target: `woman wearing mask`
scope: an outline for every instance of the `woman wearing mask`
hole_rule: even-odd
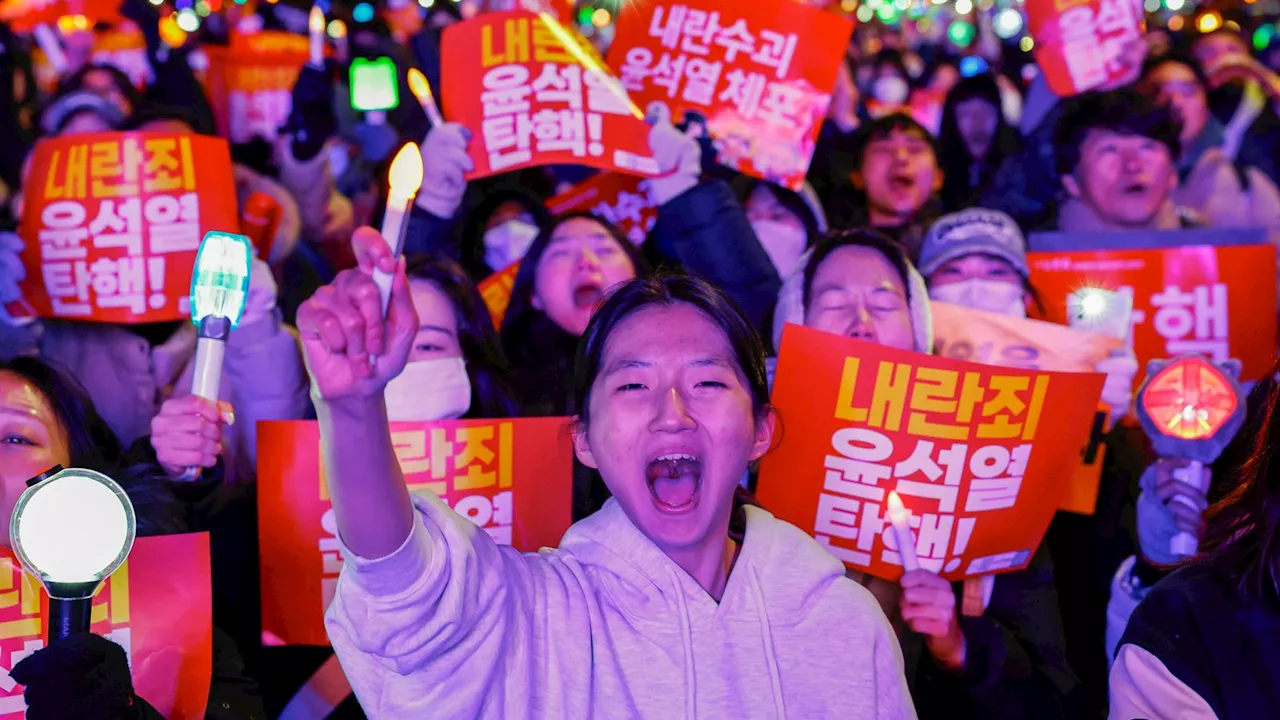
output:
[[[734,502],[738,479],[771,444],[773,428],[759,338],[723,294],[703,281],[683,277],[629,282],[609,296],[586,328],[576,366],[574,450],[581,461],[599,469],[617,499],[569,530],[560,548],[527,555],[497,545],[431,495],[411,501],[395,458],[382,401],[384,384],[402,368],[416,324],[403,270],[398,271],[390,311],[384,321],[369,272],[398,270],[385,244],[358,233],[362,268],[340,274],[332,291],[311,299],[300,314],[338,526],[348,560],[326,623],[352,686],[372,716],[501,717],[676,716],[913,718],[891,632],[872,601],[814,541],[755,507]]]
[[[992,182],[996,171],[1005,159],[1020,152],[1021,140],[1017,130],[1009,125],[1002,112],[1001,90],[992,74],[980,74],[960,80],[948,93],[944,104],[939,139],[941,150],[939,162],[944,178],[941,194],[944,207],[951,211],[963,210],[975,204]]]
[[[135,507],[138,537],[187,532],[183,513],[154,466],[129,464],[118,440],[73,378],[32,357],[0,362],[0,498],[0,511],[8,519],[28,480],[58,465],[84,468],[105,473],[120,483]],[[25,659],[11,670],[12,679],[26,686],[27,716],[31,720],[161,718],[159,713],[135,693],[123,648],[97,635],[85,634],[57,641]],[[224,720],[265,717],[255,683],[244,676],[243,666],[232,641],[215,628],[213,639],[213,675],[206,718]],[[7,522],[3,545],[9,546]]]
[[[754,233],[765,250],[780,280],[790,276],[798,261],[814,240],[828,231],[825,214],[815,192],[806,182],[798,193],[771,183],[739,175],[734,182],[734,189]]]
[[[898,585],[851,570],[848,575],[869,588],[889,616],[902,643],[907,677],[921,718],[1072,718],[1079,684],[1066,661],[1052,567],[1042,550],[1025,570],[951,584],[924,568],[904,574]],[[892,348],[928,353],[932,345],[932,323],[925,283],[897,244],[874,231],[856,230],[833,234],[818,244],[784,286],[773,330],[778,343],[787,321]]]

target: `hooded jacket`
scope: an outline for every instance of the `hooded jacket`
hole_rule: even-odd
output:
[[[915,718],[903,676],[901,653],[886,618],[869,594],[844,576],[842,566],[807,535],[758,508],[746,507],[746,536],[719,604],[633,525],[615,500],[568,530],[559,548],[526,555],[496,543],[433,495],[416,497],[417,517],[410,538],[390,556],[366,561],[344,550],[346,561],[326,621],[332,643],[352,686],[370,718],[438,717],[443,718]]]

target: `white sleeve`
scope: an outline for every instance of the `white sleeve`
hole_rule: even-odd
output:
[[[1162,661],[1140,646],[1126,643],[1121,648],[1109,675],[1110,720],[1131,720],[1135,718],[1146,718],[1152,720],[1216,720],[1217,716],[1205,700],[1168,670]]]

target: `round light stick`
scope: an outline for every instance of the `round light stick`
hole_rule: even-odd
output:
[[[1205,491],[1202,485],[1204,464],[1213,462],[1239,430],[1245,418],[1244,396],[1236,380],[1240,366],[1237,360],[1228,360],[1221,368],[1199,355],[1186,355],[1170,360],[1152,360],[1148,367],[1148,376],[1139,391],[1136,407],[1138,418],[1158,455],[1162,457],[1179,457],[1191,460],[1180,480]],[[1170,551],[1181,556],[1196,553],[1197,539],[1189,533],[1178,533],[1171,541]],[[1190,501],[1176,494],[1172,501],[1193,507]]]
[[[63,469],[59,466],[31,480],[17,502],[10,523],[11,543],[23,569],[41,582],[50,597],[48,642],[89,631],[92,599],[105,579],[118,569],[127,557],[135,541],[136,519],[132,504],[123,489],[105,474],[79,468]]]

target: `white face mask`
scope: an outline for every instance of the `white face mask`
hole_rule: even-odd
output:
[[[802,226],[771,220],[758,220],[751,223],[752,227],[778,273],[784,279],[790,276],[798,260],[807,247],[807,232]]]
[[[956,283],[931,287],[929,291],[930,298],[937,301],[1013,317],[1026,317],[1026,310],[1024,298],[1025,291],[1019,284],[981,278],[973,278]]]
[[[528,249],[539,233],[539,227],[523,220],[513,219],[504,222],[486,231],[483,238],[485,247],[485,262],[494,272],[499,271],[522,259]]]
[[[423,360],[407,363],[403,371],[386,385],[384,393],[389,419],[393,421],[423,421],[455,419],[465,415],[470,408],[472,391],[464,360],[460,356]]]
[[[873,86],[873,95],[880,102],[889,105],[902,105],[907,101],[910,93],[910,87],[907,81],[896,75],[886,75],[876,79]]]

